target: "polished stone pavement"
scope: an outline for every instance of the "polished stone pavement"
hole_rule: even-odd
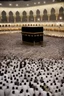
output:
[[[8,56],[12,56],[13,55],[19,57],[24,58],[28,57],[27,58],[39,59],[37,58],[51,58],[55,59],[64,58],[64,38],[60,38],[56,37],[58,38],[54,37],[44,36],[43,47],[39,44],[34,45],[32,44],[28,45],[30,44],[26,44],[22,43],[22,36],[20,32],[18,33],[12,33],[4,34],[0,34],[0,58],[2,58],[2,57],[7,55]]]

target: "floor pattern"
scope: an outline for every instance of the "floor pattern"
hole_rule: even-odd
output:
[[[44,36],[43,47],[40,46],[42,45],[35,45],[35,46],[27,44],[23,44],[22,42],[22,38],[21,33],[11,33],[13,34],[9,33],[11,34],[1,34],[0,37],[0,57],[1,59],[3,55],[4,56],[8,55],[8,56],[12,55],[24,58],[28,57],[29,58],[37,59],[40,58],[54,58],[55,59],[64,58],[64,38],[60,38],[52,37]]]

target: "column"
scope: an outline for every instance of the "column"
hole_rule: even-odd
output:
[[[58,20],[58,14],[56,14],[56,20]]]
[[[50,15],[48,15],[48,21],[50,21]]]
[[[1,23],[1,18],[2,18],[0,14],[0,21]]]
[[[21,23],[22,21],[22,16],[20,16],[21,18]]]
[[[14,16],[14,23],[16,23],[16,16]]]
[[[37,20],[35,19],[36,17],[34,14],[34,22]]]
[[[41,14],[41,21],[43,21],[42,18],[43,16]]]
[[[29,16],[27,16],[27,22],[29,22]]]
[[[7,21],[9,24],[9,16],[7,14]]]

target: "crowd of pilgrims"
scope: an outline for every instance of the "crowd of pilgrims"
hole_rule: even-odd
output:
[[[0,96],[64,96],[64,59],[57,60],[44,58],[41,58],[37,60],[27,58],[23,58],[25,59],[15,57],[15,56],[10,58],[5,56],[4,58],[0,60]]]

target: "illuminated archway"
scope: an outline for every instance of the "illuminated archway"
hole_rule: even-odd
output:
[[[21,22],[21,19],[20,14],[17,10],[16,15],[16,22]]]
[[[33,22],[34,20],[33,12],[34,11],[30,10],[29,15],[29,22]]]
[[[3,10],[1,14],[2,16],[1,22],[6,23],[7,22],[7,18],[5,10],[4,12]]]
[[[56,20],[55,9],[53,7],[51,10],[50,20]]]
[[[27,22],[27,12],[25,11],[23,11],[22,16],[22,22]]]
[[[38,8],[36,11],[36,19],[35,17],[36,21],[37,22],[41,21],[40,10]]]
[[[42,20],[45,21],[49,20],[48,19],[47,10],[45,9],[44,8]]]
[[[9,22],[12,22],[10,23],[14,22],[14,18],[13,13],[11,10],[9,13]]]

